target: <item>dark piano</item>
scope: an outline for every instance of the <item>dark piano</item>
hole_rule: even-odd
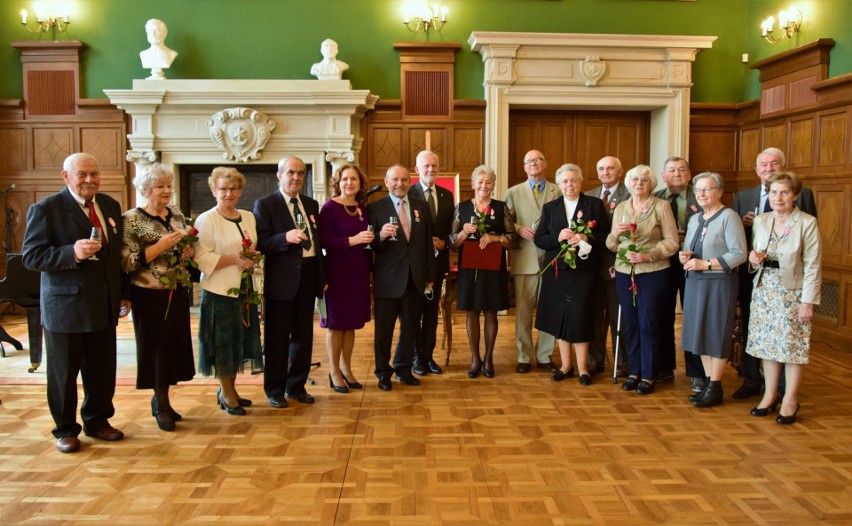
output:
[[[0,281],[0,302],[6,302],[18,305],[26,309],[27,313],[31,366],[27,372],[34,373],[41,363],[42,355],[42,331],[39,295],[40,291],[40,273],[25,268],[22,262],[22,255],[18,253],[8,253],[6,261],[6,277]],[[5,351],[2,347],[2,342],[7,342],[11,344],[18,350],[22,350],[23,346],[19,341],[13,338],[0,325],[0,354],[5,358]]]

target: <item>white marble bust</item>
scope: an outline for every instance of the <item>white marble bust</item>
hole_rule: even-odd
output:
[[[335,59],[338,52],[338,45],[334,40],[326,39],[321,43],[321,52],[324,57],[322,61],[312,65],[311,70],[311,74],[321,80],[341,80],[343,72],[349,68],[347,63]]]
[[[165,46],[164,41],[168,32],[167,26],[161,20],[155,19],[151,19],[146,22],[145,26],[148,42],[152,45],[147,49],[139,53],[143,68],[151,69],[151,76],[147,79],[165,79],[162,69],[168,69],[178,54],[178,53]]]

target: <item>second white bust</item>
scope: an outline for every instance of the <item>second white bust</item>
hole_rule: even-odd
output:
[[[324,58],[321,62],[312,65],[311,70],[311,74],[321,80],[341,80],[343,72],[349,68],[347,63],[335,59],[338,52],[338,45],[333,39],[325,39],[321,45],[321,52]]]
[[[168,69],[178,54],[178,53],[165,46],[164,41],[167,35],[168,31],[166,24],[160,20],[156,19],[151,19],[146,22],[145,26],[148,42],[152,45],[147,49],[139,53],[143,68],[151,69],[151,76],[147,79],[165,79],[162,69]]]

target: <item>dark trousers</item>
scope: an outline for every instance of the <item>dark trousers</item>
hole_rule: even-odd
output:
[[[412,364],[412,356],[418,321],[421,315],[422,303],[419,293],[409,272],[407,287],[400,298],[388,298],[376,297],[374,302],[375,314],[375,337],[374,348],[376,364],[375,369],[375,375],[380,379],[390,377],[393,372],[402,373],[410,372]],[[391,367],[390,360],[390,352],[397,318],[400,325],[400,332]]]
[[[292,300],[277,300],[266,297],[264,305],[265,316],[264,347],[265,362],[264,371],[264,390],[268,398],[280,397],[286,394],[301,394],[306,392],[305,385],[309,374],[312,352],[315,299],[315,280],[317,267],[313,257],[303,260],[298,290]]]
[[[433,286],[433,292],[432,299],[428,299],[424,294],[422,297],[422,313],[420,317],[418,331],[415,342],[415,351],[424,365],[429,361],[433,359],[433,355],[437,342],[437,330],[440,307],[441,295],[444,279],[442,278],[435,282]]]
[[[683,303],[685,290],[685,273],[677,255],[669,259],[671,265],[668,271],[670,288],[666,299],[667,303],[661,313],[664,318],[664,332],[661,342],[659,371],[673,371],[676,367],[676,342],[674,325],[676,317],[677,296],[680,292],[681,307]],[[688,352],[683,352],[687,378],[705,378],[705,372],[699,355]],[[668,326],[672,329],[667,330]]]
[[[613,354],[615,356],[615,347],[618,325],[618,297],[616,291],[616,281],[612,279],[605,279],[598,276],[597,281],[598,289],[595,296],[595,337],[589,348],[589,366],[591,370],[596,366],[606,364],[607,348],[606,344],[608,332],[612,340]],[[623,366],[627,361],[624,338],[622,337],[619,343],[618,362],[617,366]]]
[[[78,372],[82,377],[84,397],[80,412],[82,421],[86,431],[93,433],[109,427],[108,419],[114,415],[113,397],[115,392],[116,372],[116,326],[110,326],[101,331],[86,333],[61,333],[44,330],[47,353],[47,395],[49,408],[56,426],[52,432],[55,438],[78,436],[82,428],[76,421],[77,394],[77,380]]]
[[[743,264],[740,268],[738,300],[741,308],[743,344],[743,351],[741,359],[740,371],[743,378],[743,384],[751,388],[760,388],[764,382],[760,370],[760,359],[754,357],[744,352],[747,347],[749,332],[749,325],[751,298],[753,290],[753,274],[748,273],[748,264]]]
[[[635,274],[635,281],[638,291],[633,305],[634,298],[633,291],[629,290],[631,283],[630,275],[617,272],[616,277],[617,292],[622,311],[621,317],[622,335],[626,337],[626,346],[629,363],[630,376],[637,376],[643,379],[655,379],[659,364],[659,354],[660,336],[664,330],[664,317],[659,315],[664,307],[668,288],[668,274],[667,270]]]

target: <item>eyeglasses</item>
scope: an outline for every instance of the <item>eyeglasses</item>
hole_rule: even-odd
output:
[[[536,157],[538,158],[534,158],[523,161],[523,165],[528,165],[534,163],[538,163],[543,162],[546,160],[545,159],[541,157]]]
[[[645,177],[635,177],[630,181],[634,183],[648,184],[652,181],[649,178]]]
[[[693,192],[697,195],[709,193],[714,190],[716,190],[720,188],[718,187],[707,187],[703,188],[695,188]]]
[[[221,187],[217,188],[219,192],[224,194],[229,193],[236,193],[238,192],[242,189],[238,187]]]

